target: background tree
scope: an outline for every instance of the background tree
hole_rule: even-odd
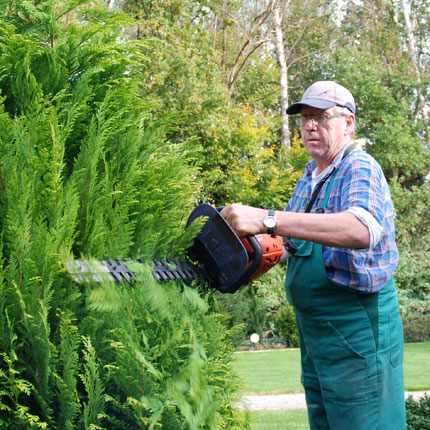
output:
[[[288,100],[297,100],[308,85],[319,79],[334,79],[350,88],[356,97],[358,109],[357,138],[368,143],[366,149],[380,162],[390,183],[396,207],[398,239],[402,260],[396,275],[398,287],[408,295],[427,294],[427,264],[420,250],[426,249],[428,225],[420,202],[427,202],[428,186],[425,178],[429,171],[426,114],[428,107],[428,32],[430,28],[426,3],[419,0],[323,2],[313,0],[280,2],[267,1],[214,1],[184,1],[181,6],[159,2],[159,8],[153,7],[152,12],[163,9],[162,32],[149,34],[159,38],[166,50],[165,56],[158,51],[150,58],[155,70],[161,65],[156,75],[165,77],[157,82],[152,76],[146,95],[153,97],[168,112],[179,112],[184,119],[181,127],[170,138],[195,136],[201,172],[198,177],[201,185],[197,199],[221,205],[232,201],[283,208],[307,159],[300,144],[295,126],[291,124],[292,147],[287,158],[279,158],[282,146],[282,129],[286,121],[282,117],[280,76],[279,59],[273,23],[276,17],[275,11],[282,12],[276,28],[282,36],[286,67]],[[134,12],[143,27],[152,28],[141,15]],[[135,2],[128,2],[128,7],[135,12]],[[169,8],[176,8],[175,22]]]

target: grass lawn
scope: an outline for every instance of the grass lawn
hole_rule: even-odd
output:
[[[405,387],[406,391],[423,391],[430,390],[430,342],[425,343],[413,343],[405,345],[404,367],[405,379]]]
[[[305,409],[297,409],[299,410],[271,411],[254,411],[250,412],[251,430],[309,430],[309,427],[307,417],[307,413]]]
[[[300,381],[300,351],[296,349],[247,352],[240,352],[236,354],[235,369],[243,377],[244,383],[243,394],[267,394],[299,392],[303,391]],[[430,342],[415,344],[406,344],[404,361],[405,379],[405,391],[421,391],[430,390]],[[305,409],[292,410],[249,411],[252,430],[309,430],[307,419],[307,413]]]
[[[235,370],[242,376],[244,384],[243,392],[247,394],[263,394],[290,393],[304,391],[300,382],[300,351],[297,349],[278,349],[280,350],[240,352],[235,355]]]
[[[245,394],[265,394],[303,392],[303,389],[300,382],[300,351],[297,349],[282,349],[282,350],[239,352],[235,355],[235,361],[234,365],[235,369],[242,377],[244,382],[244,386],[242,392]],[[430,342],[425,343],[407,344],[405,346],[404,368],[405,372],[405,387],[406,391],[413,391],[430,390]]]

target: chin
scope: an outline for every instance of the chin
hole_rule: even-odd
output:
[[[312,145],[307,145],[309,146],[305,146],[306,149],[308,153],[311,157],[320,157],[322,154],[322,152],[320,148],[317,148]]]

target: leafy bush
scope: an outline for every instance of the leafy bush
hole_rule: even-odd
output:
[[[281,263],[257,280],[246,286],[233,295],[219,295],[218,300],[220,308],[228,315],[230,327],[238,326],[237,336],[235,340],[237,345],[245,344],[251,333],[259,333],[262,344],[279,343],[292,347],[299,347],[299,342],[295,315],[293,309],[286,300],[284,287],[285,269],[285,264]]]
[[[295,314],[293,309],[291,305],[286,304],[278,310],[276,317],[276,329],[280,336],[284,338],[289,346],[294,347],[299,347],[299,340]]]
[[[275,319],[277,311],[286,302],[284,287],[285,265],[282,263],[271,269],[260,278],[243,287],[233,295],[227,295],[217,294],[217,298],[221,313],[225,313],[228,320],[229,327],[239,326],[236,341],[238,345],[242,344],[252,333],[258,333],[261,339],[271,336],[276,335]]]
[[[411,315],[403,316],[402,318],[405,342],[425,342],[430,340],[430,314],[413,314]]]
[[[417,401],[414,401],[412,397],[409,397],[406,401],[407,427],[407,430],[430,430],[430,397],[426,395]]]
[[[428,296],[423,295],[419,298],[412,298],[408,296],[404,290],[400,290],[399,295],[399,302],[403,326],[405,341],[408,342],[424,342],[430,339],[430,301]]]
[[[420,238],[420,242],[414,247],[409,243],[399,241],[400,261],[395,273],[395,278],[396,286],[402,293],[403,291],[410,297],[422,298],[426,295],[430,295],[430,262],[427,257],[430,252],[430,236],[421,236],[421,233],[417,233]]]

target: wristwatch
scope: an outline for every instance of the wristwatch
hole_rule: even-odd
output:
[[[268,234],[274,235],[274,231],[276,227],[277,223],[277,220],[275,216],[275,212],[274,210],[270,210],[269,209],[268,214],[264,220],[263,223],[265,225]]]

